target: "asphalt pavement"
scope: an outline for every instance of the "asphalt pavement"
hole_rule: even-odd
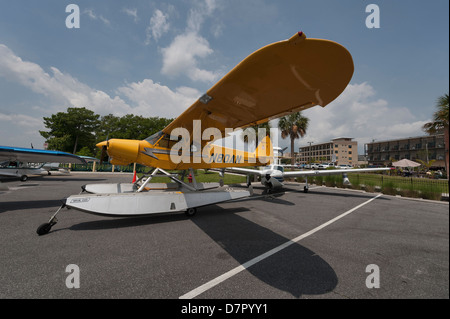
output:
[[[54,176],[31,177],[25,183],[12,179],[2,179],[2,186],[8,186],[8,190],[0,190],[0,298],[79,298],[83,299],[114,298],[176,299],[180,298],[207,299],[293,299],[301,298],[358,299],[449,298],[449,202],[406,199],[373,193],[314,186],[305,195],[302,184],[289,183],[282,194],[262,195],[263,189],[256,182],[254,198],[199,208],[196,215],[191,217],[176,213],[133,218],[114,218],[88,214],[72,209],[62,209],[58,216],[58,222],[47,235],[37,236],[36,229],[56,212],[65,197],[79,193],[83,184],[111,182],[131,182],[132,174],[74,173],[69,176]]]

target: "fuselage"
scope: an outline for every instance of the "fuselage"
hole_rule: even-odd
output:
[[[14,161],[14,165],[10,165],[10,164],[5,162],[3,165],[0,165],[0,175],[5,176],[15,177],[19,177],[23,179],[24,180],[26,180],[27,176],[30,175],[41,175],[48,172],[48,171],[41,166],[37,167],[30,167],[27,163],[15,162]]]
[[[278,188],[282,188],[284,179],[283,176],[284,169],[283,167],[279,165],[273,164],[262,168],[261,177],[261,184],[270,189]]]
[[[98,148],[106,148],[111,164],[116,165],[128,165],[132,163],[136,163],[151,167],[157,167],[170,170],[183,170],[191,168],[196,169],[223,168],[233,166],[237,167],[252,166],[260,166],[265,165],[271,161],[270,145],[260,146],[266,142],[262,141],[255,152],[248,152],[211,144],[206,144],[202,149],[199,145],[198,149],[189,145],[184,147],[180,141],[172,138],[168,135],[161,132],[154,135],[144,140],[111,139],[97,144]],[[257,151],[261,147],[264,151]]]

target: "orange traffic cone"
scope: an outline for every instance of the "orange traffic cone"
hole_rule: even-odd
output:
[[[132,183],[135,183],[136,181],[136,171],[134,171],[134,173]]]

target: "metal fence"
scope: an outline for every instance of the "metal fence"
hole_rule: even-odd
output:
[[[447,179],[434,179],[424,178],[410,177],[392,176],[376,174],[348,174],[351,184],[362,185],[360,184],[367,185],[383,187],[390,187],[398,189],[417,190],[424,191],[424,190],[449,194],[449,184]]]
[[[87,164],[71,164],[71,171],[80,171],[93,172],[93,163],[89,163]],[[113,172],[113,165],[106,163],[102,164],[96,164],[95,171],[100,172]],[[132,164],[127,166],[123,165],[118,165],[114,166],[114,172],[128,172],[132,173],[134,165]],[[150,168],[140,164],[136,164],[136,173],[143,173],[148,172]],[[67,168],[70,166],[67,164],[61,166]]]

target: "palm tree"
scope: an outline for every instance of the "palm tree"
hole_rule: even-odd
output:
[[[295,160],[294,155],[294,140],[304,136],[308,127],[309,119],[303,116],[302,116],[301,112],[297,112],[283,117],[279,121],[278,126],[281,131],[281,137],[284,139],[289,136],[291,140],[291,165],[294,165]]]
[[[438,98],[436,105],[437,109],[433,115],[433,121],[425,124],[423,127],[424,131],[429,134],[434,134],[443,129],[444,133],[445,155],[445,161],[447,176],[449,179],[449,95],[448,93]]]
[[[265,129],[265,134],[266,136],[270,136],[270,130],[271,126],[269,122],[269,121],[263,123],[248,127],[242,131],[241,138],[244,142],[250,144],[255,142],[256,144],[258,137],[258,130],[261,129]],[[255,134],[246,134],[246,133],[247,128],[251,131],[251,128]]]

